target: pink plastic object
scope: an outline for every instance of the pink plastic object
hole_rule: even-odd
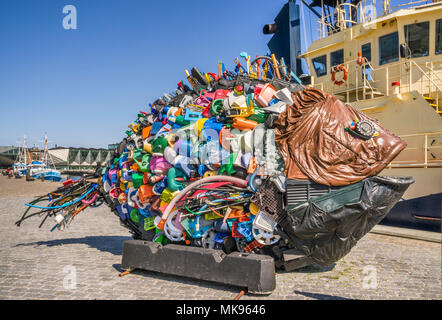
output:
[[[163,156],[152,156],[151,160],[150,161],[150,165],[151,171],[157,174],[162,174],[168,171],[172,166]]]
[[[265,84],[261,90],[260,90],[258,95],[255,95],[255,100],[259,105],[263,107],[267,107],[269,102],[271,101],[273,97],[276,92],[276,90],[271,84],[267,83],[268,84]]]
[[[93,203],[98,196],[98,194],[95,194],[91,199],[86,201],[87,200],[80,200],[85,204],[89,204]]]

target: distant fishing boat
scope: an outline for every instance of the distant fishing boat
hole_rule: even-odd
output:
[[[27,173],[27,153],[26,140],[26,136],[24,136],[24,140],[23,145],[21,148],[19,146],[19,151],[16,159],[13,165],[12,164],[13,174],[16,176],[20,176],[18,177],[25,176]]]
[[[29,174],[30,178],[41,179],[43,175],[44,180],[55,181],[59,181],[62,179],[60,171],[56,170],[52,159],[48,151],[47,134],[45,134],[45,144],[43,157],[43,161],[33,161],[30,163],[28,163],[26,140],[26,135],[24,138],[24,142],[23,146],[19,151],[16,161],[13,165],[14,174],[16,174],[19,176],[26,176],[29,169]],[[49,164],[50,159],[52,163],[52,169]]]

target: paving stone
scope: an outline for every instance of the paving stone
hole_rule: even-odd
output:
[[[30,219],[23,222],[19,229],[13,224],[23,214],[25,198],[0,198],[0,233],[2,237],[0,244],[0,299],[99,299],[121,299],[125,300],[146,299],[227,299],[232,300],[241,289],[236,287],[145,271],[137,271],[124,277],[119,278],[123,241],[131,239],[128,232],[106,206],[84,210],[67,230],[48,232],[55,222],[49,221],[39,230],[40,219]],[[309,300],[318,299],[442,299],[441,268],[441,244],[368,233],[349,254],[332,266],[312,265],[293,272],[280,272],[276,274],[277,288],[272,294],[264,296],[244,295],[242,299],[266,300],[271,299]],[[368,273],[376,279],[377,289],[364,288]],[[76,281],[71,281],[73,273]]]

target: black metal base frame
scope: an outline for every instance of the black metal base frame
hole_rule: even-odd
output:
[[[269,294],[276,288],[275,269],[274,259],[270,256],[250,253],[245,253],[235,252],[227,254],[220,250],[209,249],[198,247],[186,246],[171,244],[163,245],[155,242],[139,240],[129,240],[124,242],[123,249],[122,268],[126,270],[141,269],[202,280],[209,281],[246,288],[253,294]]]

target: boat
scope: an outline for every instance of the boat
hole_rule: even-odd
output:
[[[386,224],[441,231],[442,190],[442,1],[405,1],[392,7],[389,0],[377,4],[373,1],[314,0],[309,3],[303,0],[296,4],[293,0],[286,3],[276,18],[274,24],[266,25],[262,31],[266,34],[275,34],[268,44],[272,52],[290,62],[291,70],[303,84],[322,90],[364,112],[407,142],[407,148],[379,174],[387,176],[413,176],[415,180],[403,197],[382,222]],[[318,18],[318,37],[301,51],[301,43],[304,9],[314,13]],[[307,65],[308,73],[302,68],[302,64]]]
[[[23,145],[20,149],[16,160],[12,167],[15,175],[20,177],[23,176],[27,176],[29,171],[29,178],[42,179],[42,175],[45,180],[54,181],[59,181],[62,179],[60,171],[56,170],[54,164],[48,150],[47,135],[45,135],[45,145],[43,155],[43,161],[32,161],[31,162],[32,158],[29,154],[30,152],[26,145],[26,136],[24,137],[24,141]],[[49,161],[52,161],[52,169],[49,162]]]
[[[39,179],[43,176],[45,180],[54,181],[59,181],[62,179],[60,171],[56,170],[54,163],[51,156],[48,151],[48,145],[47,134],[45,134],[44,146],[43,161],[36,161],[32,162],[31,166],[29,166],[30,170],[30,173],[33,178]],[[52,163],[52,169],[50,164],[50,160]]]
[[[12,170],[14,175],[17,177],[26,176],[27,172],[27,159],[28,159],[27,155],[26,136],[24,136],[23,146],[18,148],[20,149],[19,150],[15,161],[12,166]]]

